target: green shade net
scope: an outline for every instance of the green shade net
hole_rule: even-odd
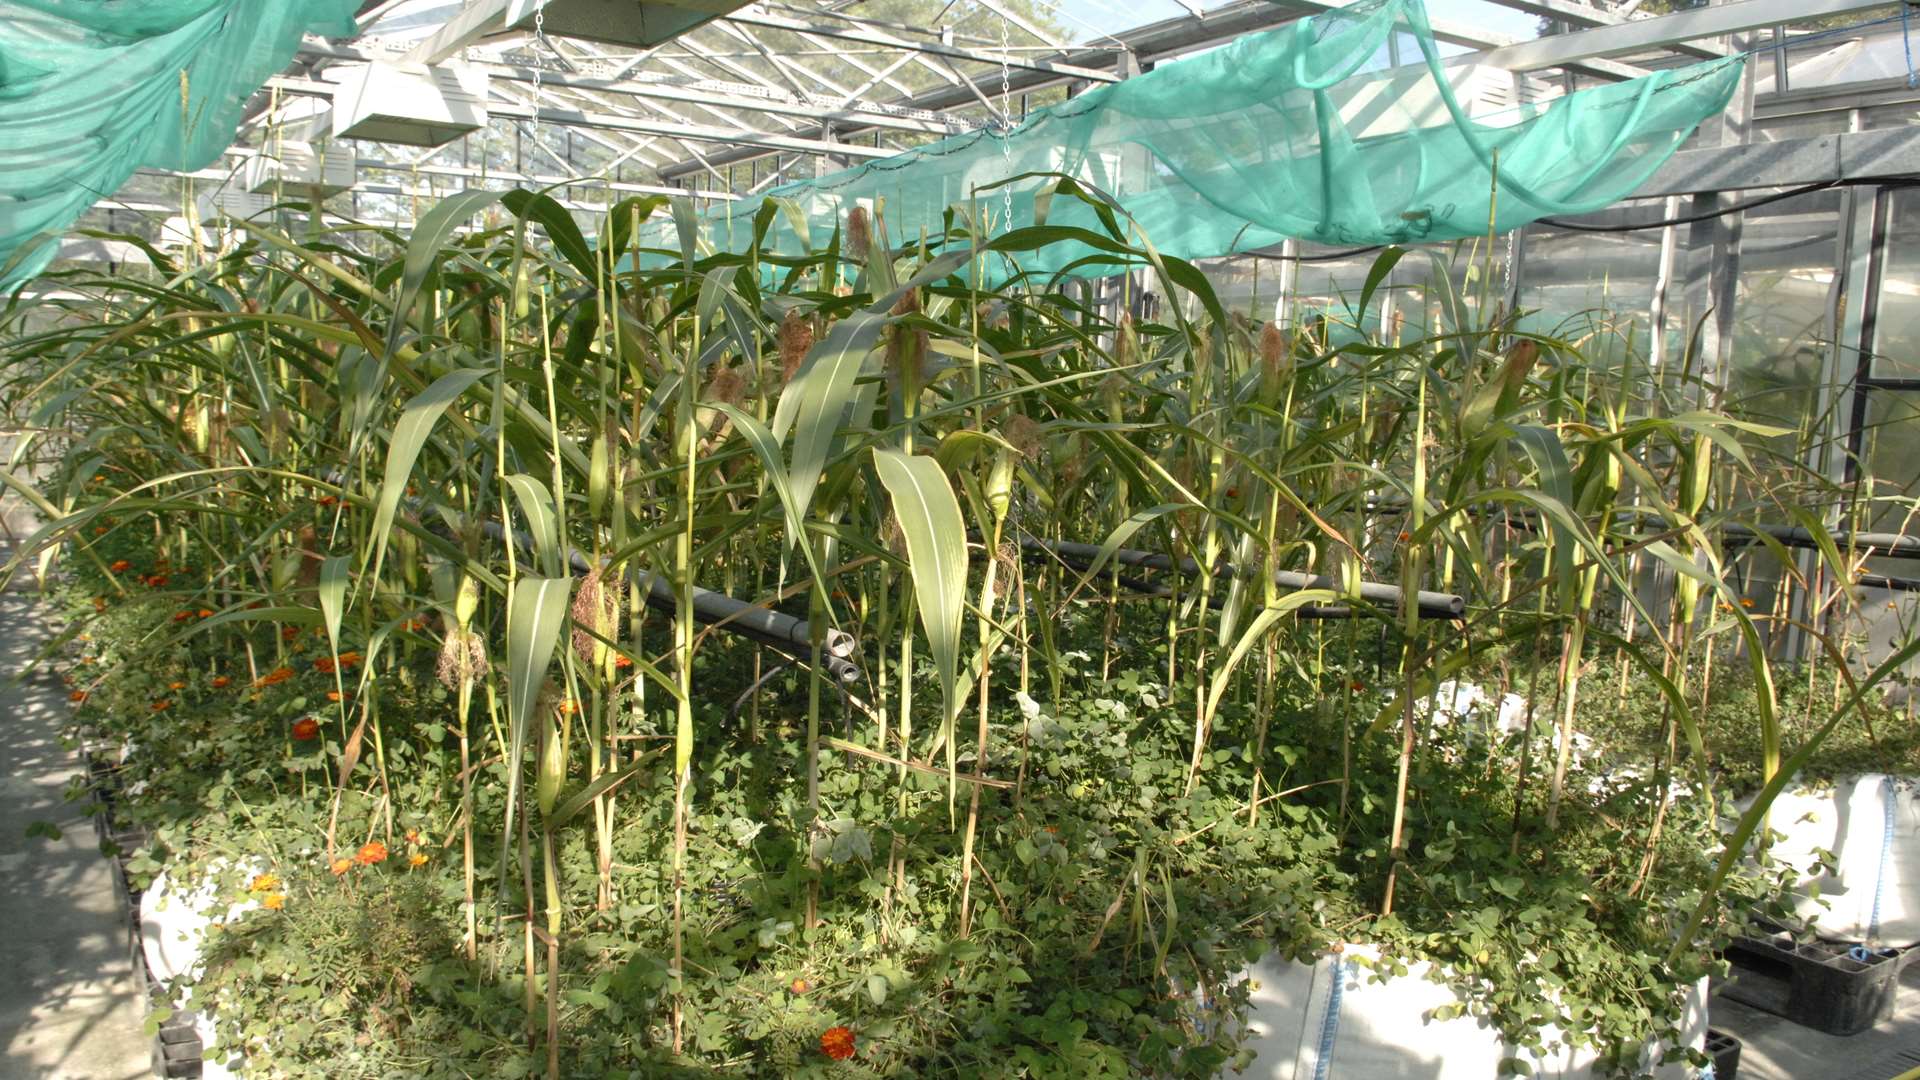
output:
[[[233,140],[245,103],[267,79],[285,67],[306,31],[351,36],[360,0],[0,0],[0,288],[35,275],[54,255],[57,237],[95,202],[110,196],[139,168],[194,170],[210,165]]]
[[[1487,75],[1439,55],[1420,0],[1370,0],[1259,34],[1038,111],[1009,132],[978,131],[716,208],[701,216],[703,239],[718,249],[742,251],[752,242],[755,216],[770,200],[777,208],[761,246],[775,255],[822,247],[853,206],[879,206],[893,244],[941,233],[948,209],[996,233],[1034,223],[1036,195],[1058,181],[1030,173],[1062,173],[1113,197],[1161,253],[1192,259],[1263,248],[1290,237],[1336,246],[1447,240],[1508,230],[1549,215],[1589,212],[1627,197],[1665,161],[1700,122],[1724,109],[1744,70],[1739,56],[1582,90],[1543,103],[1469,115],[1475,79]],[[1101,276],[1115,270],[1093,248],[1069,240],[1017,255],[1018,270]],[[1042,200],[1044,223],[1105,231],[1085,201],[1057,196]],[[676,249],[670,228],[649,234],[652,246]],[[1413,61],[1394,66],[1390,39]]]

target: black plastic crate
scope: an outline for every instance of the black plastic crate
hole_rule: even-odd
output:
[[[1732,970],[1721,992],[1726,998],[1778,1015],[1798,1024],[1833,1035],[1852,1035],[1869,1029],[1893,1014],[1900,972],[1911,955],[1910,951],[1882,950],[1818,941],[1802,944],[1783,936],[1737,938],[1724,952]]]
[[[1710,1028],[1706,1037],[1704,1051],[1711,1060],[1711,1080],[1737,1080],[1742,1044],[1738,1038],[1722,1031]]]

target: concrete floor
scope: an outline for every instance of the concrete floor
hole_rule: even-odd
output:
[[[112,863],[100,852],[91,819],[63,800],[67,783],[83,769],[76,753],[60,746],[59,731],[69,717],[65,689],[49,670],[15,681],[47,634],[30,592],[0,592],[0,928],[0,1080],[125,1080],[150,1075],[149,1042],[143,1033],[145,1010],[138,998],[129,952],[127,924],[114,888]],[[55,821],[64,834],[60,841],[26,837],[25,828],[34,821]]]
[[[1843,1037],[1828,1035],[1717,995],[1710,1004],[1710,1026],[1741,1038],[1743,1045],[1738,1072],[1739,1080],[1887,1080],[1920,1066],[1920,963],[1910,963],[1903,972],[1892,1018],[1861,1034]]]

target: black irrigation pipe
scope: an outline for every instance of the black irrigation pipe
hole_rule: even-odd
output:
[[[812,654],[811,624],[806,620],[697,586],[691,586],[694,619],[698,624],[734,634],[802,661],[809,661]],[[860,667],[850,659],[859,653],[858,639],[843,631],[828,627],[823,643],[822,664],[835,681],[848,685],[861,679]],[[678,598],[674,585],[659,575],[634,569],[628,579],[642,586],[646,604],[670,616],[678,613]],[[574,574],[587,575],[597,569],[591,558],[577,547],[568,545],[568,563]],[[508,532],[500,522],[485,519],[479,523],[483,535],[503,543]],[[531,554],[537,549],[531,537],[516,530],[511,536],[516,546]]]
[[[1110,552],[1109,559],[1119,565],[1151,570],[1176,571],[1190,576],[1200,574],[1200,563],[1190,558],[1182,558],[1176,562],[1164,554],[1125,548]],[[1097,545],[1063,541],[1051,541],[1027,535],[1021,542],[1024,551],[1036,554],[1051,554],[1084,568],[1093,565],[1103,550]],[[1461,595],[1421,590],[1416,593],[1416,604],[1420,617],[1451,620],[1463,617],[1466,603]],[[1288,590],[1326,589],[1342,593],[1343,586],[1332,577],[1279,570],[1273,577],[1274,583]],[[1375,582],[1361,582],[1357,594],[1364,600],[1399,609],[1405,595],[1399,586]],[[1224,563],[1214,571],[1217,576],[1236,573],[1236,569]],[[1335,613],[1346,609],[1330,608],[1314,613],[1322,617],[1340,617]]]

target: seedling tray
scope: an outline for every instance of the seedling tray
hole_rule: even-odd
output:
[[[1709,1029],[1705,1042],[1704,1051],[1711,1060],[1711,1080],[1737,1080],[1742,1044],[1738,1038],[1716,1029]]]
[[[1720,992],[1724,997],[1780,1016],[1798,1024],[1833,1035],[1850,1035],[1865,1031],[1893,1014],[1900,973],[1912,951],[1872,950],[1840,943],[1816,942],[1800,944],[1783,935],[1775,937],[1739,937],[1724,952],[1733,970]]]

